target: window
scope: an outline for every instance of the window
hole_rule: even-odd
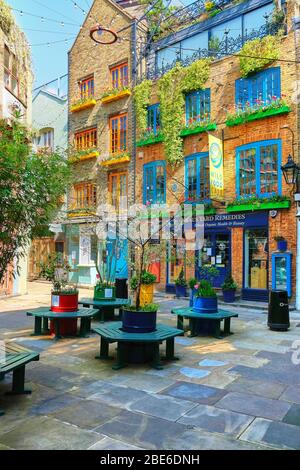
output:
[[[128,86],[129,81],[128,78],[128,63],[126,62],[114,67],[110,68],[111,84],[113,89],[121,89]]]
[[[98,241],[96,236],[94,235],[88,236],[90,235],[81,234],[79,238],[79,265],[93,265],[97,263],[98,261]]]
[[[83,100],[93,97],[94,97],[94,77],[89,77],[79,82],[80,98]]]
[[[245,260],[244,267],[245,271],[244,280],[244,284],[245,288],[260,289],[267,289],[268,283],[268,232],[264,229],[253,229],[245,231]]]
[[[127,172],[119,172],[121,173],[109,174],[109,191],[110,203],[118,212],[120,208],[121,209],[127,209]]]
[[[160,117],[160,106],[159,104],[155,104],[148,107],[148,126],[149,130],[153,131],[154,135],[156,135],[159,131],[161,126]]]
[[[157,53],[157,65],[158,69],[161,69],[171,64],[177,60],[180,56],[180,43],[172,44],[173,45],[169,48],[165,48],[161,50]]]
[[[54,150],[54,129],[46,129],[40,130],[40,131],[38,136],[34,138],[33,142],[36,146],[37,150],[38,151],[42,149]]]
[[[127,114],[120,115],[110,118],[110,150],[112,154],[118,153],[124,151],[126,151],[127,147]]]
[[[92,183],[82,183],[74,185],[73,201],[71,209],[75,209],[94,208],[96,207],[97,199],[97,192],[96,185]]]
[[[17,60],[15,55],[9,51],[9,50],[5,45],[4,52],[4,83],[6,88],[16,96],[19,97],[19,86],[18,69]]]
[[[236,105],[243,109],[247,106],[264,105],[270,104],[273,100],[281,97],[280,71],[280,67],[273,67],[256,74],[250,78],[236,80]]]
[[[242,34],[242,18],[241,16],[239,17],[221,24],[211,29],[211,38],[216,39],[217,39],[221,42],[225,40],[226,36],[224,31],[228,31],[228,33],[227,37],[230,38],[236,39],[238,37]]]
[[[210,89],[204,89],[206,90],[201,90],[191,93],[186,96],[186,125],[190,124],[195,121],[204,122],[210,120]]]
[[[155,204],[161,204],[165,203],[166,199],[166,165],[164,161],[156,161],[144,165],[143,186],[143,200],[144,204],[150,203]]]
[[[237,148],[237,195],[244,197],[257,195],[260,196],[268,196],[276,194],[281,194],[281,140],[276,140],[272,141],[264,141],[258,142]]]
[[[97,147],[97,130],[98,129],[95,128],[75,133],[75,146],[77,150],[83,150]]]
[[[197,52],[194,50],[203,49],[207,49],[208,47],[208,31],[205,31],[193,36],[186,39],[181,42],[181,58],[183,59],[187,58],[191,56]]]
[[[257,31],[262,26],[266,25],[266,16],[267,14],[269,19],[274,9],[274,5],[275,4],[271,3],[269,4],[250,12],[243,15],[244,27],[244,35],[250,34],[254,31],[253,30]]]
[[[186,157],[185,162],[185,195],[186,199],[192,202],[198,199],[204,200],[209,200],[210,192],[209,162],[209,156],[206,152],[192,156]]]

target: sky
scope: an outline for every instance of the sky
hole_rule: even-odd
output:
[[[84,20],[85,16],[83,9],[86,13],[94,0],[87,0],[46,0],[5,0],[14,9],[13,13],[18,24],[27,36],[28,42],[32,45],[31,49],[32,53],[33,67],[35,78],[34,86],[37,87],[67,73],[68,69],[68,52],[71,47],[80,27]],[[181,5],[193,3],[193,0],[173,0],[174,4]],[[52,43],[56,41],[62,41],[53,45]],[[37,16],[38,17],[27,15],[26,13]],[[23,11],[23,13],[16,11],[17,10]]]

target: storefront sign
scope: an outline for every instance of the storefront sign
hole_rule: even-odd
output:
[[[268,224],[268,212],[257,212],[255,213],[247,213],[221,214],[211,215],[205,216],[205,222],[204,224],[205,230],[220,228],[250,227],[266,227]]]
[[[210,195],[212,199],[218,199],[223,200],[224,192],[224,187],[223,164],[223,144],[221,140],[209,134],[209,151],[210,173]]]

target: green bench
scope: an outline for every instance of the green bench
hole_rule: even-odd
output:
[[[227,311],[220,309],[217,313],[201,314],[196,312],[191,308],[175,308],[177,309],[172,309],[171,313],[177,316],[177,328],[184,330],[184,319],[188,319],[191,333],[190,336],[192,337],[205,334],[210,335],[218,339],[222,339],[226,336],[233,334],[230,330],[231,322],[231,318],[238,317],[238,314]],[[221,332],[221,322],[224,321],[224,328]]]
[[[121,307],[125,306],[130,304],[130,300],[128,299],[117,298],[113,300],[95,300],[92,298],[83,298],[79,300],[79,305],[88,308],[92,307],[93,308],[98,309],[98,313],[96,318],[100,320],[101,323],[112,320],[120,320],[122,315],[122,311]],[[119,309],[119,313],[118,317],[115,317],[115,309]]]
[[[29,394],[32,392],[29,390],[25,390],[25,367],[30,361],[39,361],[39,354],[26,349],[18,345],[11,343],[7,343],[1,340],[0,345],[0,380],[3,380],[7,373],[13,372],[12,389],[7,395],[16,395]],[[0,409],[0,415],[4,413]]]
[[[157,324],[156,331],[149,333],[128,333],[121,330],[122,322],[114,322],[91,329],[101,337],[100,344],[100,355],[95,358],[105,360],[110,359],[109,354],[109,345],[112,343],[117,343],[117,361],[113,368],[114,370],[118,370],[130,364],[139,363],[150,363],[152,367],[159,370],[163,368],[161,361],[159,349],[160,344],[166,341],[166,355],[164,359],[170,361],[179,359],[174,354],[174,337],[182,335],[183,331],[163,324]]]
[[[53,312],[47,307],[42,307],[31,311],[27,311],[27,316],[31,316],[34,317],[34,331],[33,336],[40,336],[44,334],[49,334],[49,320],[55,321],[54,322],[55,339],[57,340],[62,338],[60,331],[60,320],[71,319],[80,319],[80,327],[78,337],[87,337],[90,332],[91,325],[91,321],[92,317],[96,316],[98,311],[96,309],[86,308],[81,308],[74,312]]]

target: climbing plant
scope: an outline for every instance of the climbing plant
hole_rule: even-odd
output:
[[[240,52],[240,69],[242,77],[246,77],[251,74],[257,72],[263,68],[267,65],[278,59],[279,59],[280,53],[279,51],[280,35],[268,35],[260,39],[256,39],[246,42],[242,48]],[[261,57],[263,58],[256,58]]]
[[[134,89],[134,100],[135,108],[137,123],[137,127],[140,134],[146,131],[147,127],[147,108],[150,103],[151,95],[152,82],[149,80],[145,80],[137,85]]]
[[[0,0],[0,28],[5,34],[9,34],[11,28],[14,22],[14,19],[12,15],[10,7],[2,0]]]
[[[161,109],[161,121],[164,137],[164,148],[167,161],[172,165],[177,165],[182,161],[183,155],[183,142],[179,135],[182,128],[182,119],[185,102],[185,93],[203,88],[203,87],[209,76],[210,67],[209,69],[210,59],[202,59],[193,63],[184,69],[178,61],[172,69],[159,79],[158,84],[158,92]]]

